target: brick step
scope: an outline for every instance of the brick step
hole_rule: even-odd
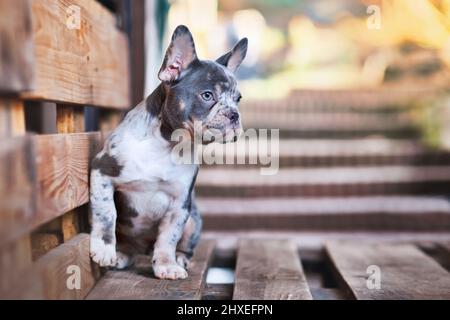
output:
[[[449,193],[450,187],[450,166],[393,166],[375,167],[366,167],[304,168],[281,168],[276,175],[261,175],[260,169],[253,168],[243,169],[202,168],[197,178],[196,189],[197,194],[201,196],[218,197],[252,197],[307,196],[328,197],[379,195],[411,195],[415,194],[434,195],[445,195]]]
[[[374,197],[316,198],[274,198],[254,199],[232,198],[228,199],[218,198],[198,198],[197,203],[204,219],[204,230],[230,231],[261,230],[312,231],[316,230],[327,231],[361,230],[370,231],[380,230],[385,231],[444,231],[450,229],[450,200],[443,197],[374,196]]]
[[[315,167],[348,166],[405,165],[439,165],[450,164],[450,152],[427,149],[416,140],[393,140],[380,138],[343,140],[311,139],[280,139],[278,144],[264,139],[241,138],[236,144],[217,144],[207,145],[209,150],[213,149],[218,160],[215,164],[230,168],[264,166],[264,155],[278,155],[280,167]],[[267,146],[268,152],[263,148]],[[273,144],[274,149],[270,150]],[[205,164],[205,168],[210,167]]]

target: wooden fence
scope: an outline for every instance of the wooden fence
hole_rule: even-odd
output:
[[[122,112],[130,106],[130,95],[127,36],[117,28],[115,16],[97,2],[89,0],[75,0],[71,1],[55,0],[41,1],[21,0],[17,1],[8,0],[0,2],[0,45],[1,49],[0,72],[0,193],[0,297],[63,299],[75,299],[84,298],[100,274],[90,260],[88,235],[87,204],[89,198],[88,179],[90,161],[100,147],[104,134],[118,122]],[[44,102],[56,103],[56,115],[53,120],[57,134],[30,134],[26,132],[28,121],[32,122],[34,115],[39,114]],[[84,110],[86,105],[100,108],[100,132],[85,132]],[[70,290],[66,284],[70,264],[81,268],[81,290]]]

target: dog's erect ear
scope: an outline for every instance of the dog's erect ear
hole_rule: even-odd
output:
[[[243,38],[237,43],[231,51],[225,54],[216,60],[216,62],[225,66],[233,72],[235,72],[238,68],[244,59],[246,55],[247,52],[248,42],[247,38]]]
[[[162,65],[158,74],[159,79],[164,82],[171,82],[179,79],[183,71],[187,69],[191,62],[197,59],[195,47],[192,35],[187,27],[183,25],[179,25],[174,31]]]

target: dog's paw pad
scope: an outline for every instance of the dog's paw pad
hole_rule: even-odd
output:
[[[102,239],[91,237],[90,244],[90,255],[93,261],[100,265],[102,267],[115,266],[117,261],[116,249],[114,244],[106,244]]]
[[[153,270],[156,277],[162,279],[169,279],[174,280],[179,279],[183,279],[187,278],[188,275],[186,270],[177,264],[173,263],[175,264],[158,264],[153,266]]]

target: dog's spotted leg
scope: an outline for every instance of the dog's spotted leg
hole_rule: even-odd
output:
[[[158,230],[158,236],[155,244],[152,263],[154,273],[157,278],[166,279],[183,279],[187,277],[187,271],[177,263],[175,253],[177,244],[181,238],[185,224],[189,214],[187,209],[180,209],[167,214],[161,221]]]
[[[92,227],[90,241],[90,253],[93,261],[104,267],[109,266],[115,266],[117,261],[116,250],[116,238],[115,231],[117,214],[113,198],[114,188],[110,176],[103,174],[100,169],[96,169],[93,163],[93,169],[91,172],[91,185],[90,196],[92,220]]]
[[[182,237],[177,247],[176,258],[178,264],[187,270],[189,266],[190,260],[193,256],[194,250],[199,241],[202,227],[202,222],[201,217],[194,202],[193,202],[189,217],[185,225],[183,232]]]

